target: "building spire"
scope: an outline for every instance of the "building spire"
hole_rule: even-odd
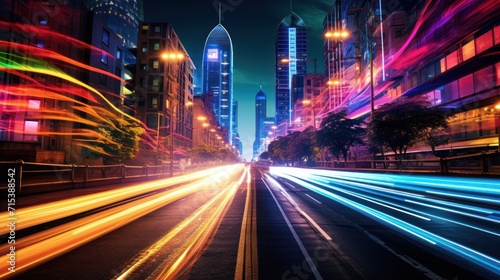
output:
[[[219,0],[219,8],[218,12],[219,20],[219,24],[221,24],[221,3]]]

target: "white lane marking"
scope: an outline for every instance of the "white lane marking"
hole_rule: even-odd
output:
[[[278,189],[292,205],[297,211],[300,215],[304,217],[313,228],[320,233],[323,237],[324,239],[329,241],[333,239],[332,238],[306,213],[301,209],[300,208],[297,203],[296,203],[279,183],[271,177],[266,174],[265,174],[270,181],[272,181],[273,185],[277,187]],[[290,184],[288,183],[284,182],[286,183],[284,184]],[[263,180],[265,183],[264,179]]]
[[[272,191],[271,190],[264,179],[263,180],[263,181],[274,200],[280,211],[290,230],[292,234],[307,262],[316,279],[321,280],[323,279],[318,270],[312,259],[307,251],[304,246],[297,234],[283,210]]]
[[[314,201],[319,204],[322,204],[320,201],[314,198],[308,194],[306,194],[308,193],[304,194]]]

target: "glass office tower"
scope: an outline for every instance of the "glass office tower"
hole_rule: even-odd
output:
[[[228,135],[224,135],[226,142],[232,144],[236,133],[233,116],[233,49],[231,39],[226,29],[219,23],[210,33],[206,39],[203,56],[202,67],[202,82],[203,94],[213,94],[212,109],[218,122],[223,127],[228,127]]]
[[[296,14],[291,11],[291,14],[284,18],[280,23],[277,30],[276,53],[276,112],[276,125],[286,121],[290,125],[292,122],[292,107],[293,109],[291,89],[292,79],[294,75],[307,75],[307,45],[306,26],[303,20]]]

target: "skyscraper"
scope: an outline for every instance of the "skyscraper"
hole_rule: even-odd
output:
[[[233,139],[236,135],[235,127],[233,117],[233,51],[231,39],[226,29],[220,23],[211,31],[206,40],[204,48],[202,67],[202,88],[204,94],[211,93],[213,97],[212,109],[220,126],[228,128],[228,135],[224,136],[227,143],[233,144]]]
[[[276,47],[276,99],[276,124],[286,121],[291,125],[292,117],[292,98],[291,85],[293,75],[307,75],[307,45],[306,26],[303,20],[292,11],[291,14],[284,18],[278,25]]]
[[[259,150],[260,146],[261,132],[263,122],[266,117],[267,104],[266,95],[262,90],[262,86],[260,86],[260,90],[257,93],[255,99],[255,138],[253,148],[253,157],[259,156],[258,155]]]
[[[139,22],[143,21],[143,0],[116,0],[112,1],[98,0],[86,0],[85,3],[89,9],[102,18],[108,27],[120,36],[123,40],[126,46],[130,48],[137,47],[137,39]]]

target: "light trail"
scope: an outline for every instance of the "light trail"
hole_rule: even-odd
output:
[[[201,179],[210,175],[231,172],[236,167],[232,166],[223,166],[209,169],[190,174],[169,178],[141,183],[122,188],[77,197],[29,207],[25,208],[21,208],[16,211],[18,219],[17,230],[23,229],[73,215],[91,210],[127,199],[141,194],[158,190],[179,184]],[[7,220],[9,214],[4,212],[0,215],[0,219]],[[1,227],[0,234],[4,234],[8,233],[8,227]]]
[[[16,256],[22,256],[22,261],[16,262],[16,273],[21,272],[43,263],[110,232],[131,222],[159,208],[210,186],[215,182],[219,182],[216,177],[220,177],[220,173],[216,174],[212,174],[212,176],[205,176],[204,180],[189,185],[185,185],[123,204],[60,226],[59,227],[35,234],[29,238],[16,240]],[[14,275],[5,268],[8,263],[8,255],[0,256],[0,278],[9,277]],[[237,165],[228,171],[230,174],[222,174],[227,178],[231,178],[240,172],[242,165]]]
[[[231,178],[220,183],[220,190],[216,195],[192,214],[181,222],[163,237],[148,248],[142,251],[125,270],[113,279],[126,279],[134,276],[134,274],[144,266],[152,264],[159,254],[175,238],[182,238],[189,235],[185,240],[176,246],[177,249],[163,262],[159,265],[157,265],[160,269],[153,273],[155,279],[172,279],[186,270],[201,256],[201,252],[207,247],[210,242],[210,237],[214,235],[221,221],[232,201],[236,192],[249,168],[246,168],[239,180],[231,183]]]
[[[431,178],[419,176],[347,172],[279,167],[271,167],[270,171],[273,175],[287,179],[370,217],[374,218],[455,254],[475,263],[500,276],[500,260],[490,255],[440,235],[442,228],[425,224],[417,225],[413,222],[407,221],[376,209],[368,204],[391,208],[396,207],[438,220],[447,222],[489,235],[493,243],[498,242],[499,231],[497,232],[500,214],[497,207],[489,201],[499,197],[498,180],[492,180],[476,178],[469,180],[465,178],[461,178],[454,181],[452,177],[440,178]],[[452,189],[456,194],[461,194],[461,200],[450,202],[449,197],[427,196],[430,189],[434,192],[447,192]],[[466,200],[467,196],[477,197],[478,195],[491,197],[488,201],[483,200],[484,204],[478,205],[476,199]],[[457,215],[457,218],[444,217],[445,213]],[[473,219],[475,225],[470,221],[463,221],[464,218]],[[456,234],[452,234],[454,239],[459,238]],[[379,184],[385,180],[391,182]],[[454,183],[459,187],[453,189]],[[467,202],[476,204],[470,206]]]

